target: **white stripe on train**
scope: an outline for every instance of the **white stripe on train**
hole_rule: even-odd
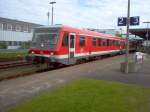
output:
[[[102,51],[87,53],[79,53],[77,54],[76,52],[75,57],[86,56],[99,55],[97,54],[101,55],[115,53],[120,52],[120,50],[111,50],[107,51]],[[52,57],[50,58],[61,59],[68,58],[69,57],[68,54],[62,55],[52,55],[38,54],[33,54],[31,55],[35,56],[50,57],[48,58]]]

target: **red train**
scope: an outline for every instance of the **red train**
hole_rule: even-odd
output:
[[[35,29],[33,36],[32,46],[29,51],[29,54],[27,58],[29,61],[45,63],[56,64],[60,64],[67,65],[74,64],[83,60],[87,60],[89,59],[98,57],[102,55],[108,55],[120,53],[124,53],[125,51],[125,39],[118,37],[109,35],[87,30],[79,29],[61,25],[54,25],[56,26],[44,27],[40,27]]]

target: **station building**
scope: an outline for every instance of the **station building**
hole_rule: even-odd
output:
[[[100,29],[88,28],[88,30],[93,31],[95,31],[101,33],[108,34],[115,35],[119,33],[120,32],[115,29]]]
[[[36,27],[42,26],[43,25],[27,22],[26,22],[18,20],[11,19],[0,17],[0,49],[17,49],[21,47],[21,46],[27,42],[31,41],[32,40],[33,30]]]
[[[130,29],[130,33],[131,33],[142,38],[143,38],[143,42],[144,40],[143,45],[149,47],[150,47],[150,28],[138,28],[134,29]]]

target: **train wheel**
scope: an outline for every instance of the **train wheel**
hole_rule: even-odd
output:
[[[56,68],[60,67],[60,64],[58,63],[53,63],[53,67]]]
[[[85,59],[78,59],[76,63],[79,64],[85,63],[87,60]]]

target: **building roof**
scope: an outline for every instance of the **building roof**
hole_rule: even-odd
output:
[[[13,24],[15,24],[24,25],[22,26],[27,25],[31,27],[33,27],[44,26],[40,24],[37,24],[29,22],[22,21],[13,19],[6,18],[0,17],[0,23],[6,23],[10,24],[8,23]]]
[[[88,28],[88,30],[95,31],[101,33],[109,34],[114,35],[116,35],[117,31],[116,29],[100,29]]]
[[[144,39],[138,36],[132,35],[134,34],[129,34],[129,40],[138,40],[136,41],[141,40],[142,40]],[[128,36],[126,34],[122,34],[122,37],[125,38]]]
[[[148,28],[140,28],[136,29],[130,29],[130,33],[131,33],[140,37],[146,40],[147,39],[146,36],[148,30],[149,33],[149,37],[148,38],[150,41],[150,28],[146,29]]]

